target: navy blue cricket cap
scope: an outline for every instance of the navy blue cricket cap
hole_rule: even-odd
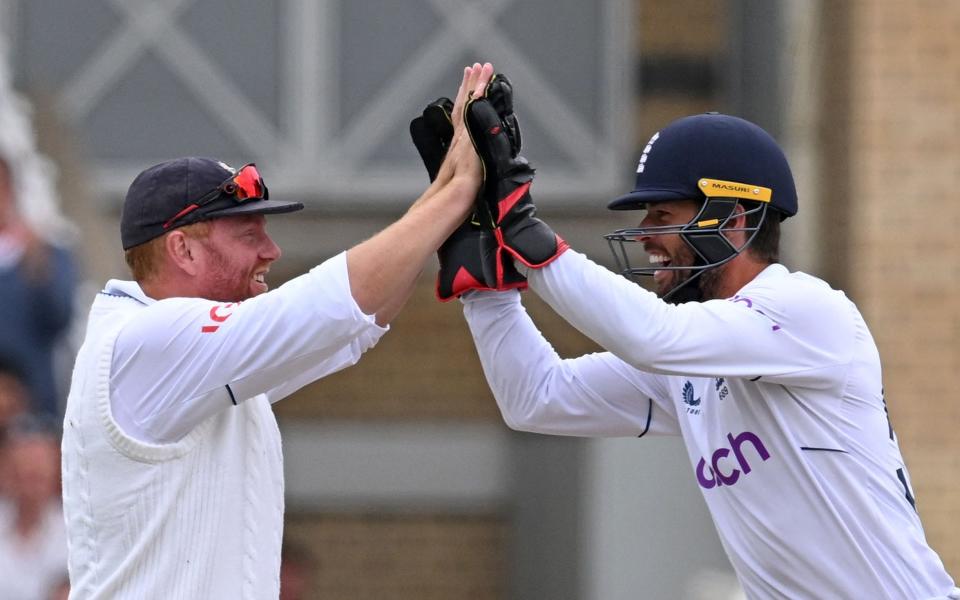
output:
[[[782,149],[766,131],[751,122],[737,117],[716,113],[707,113],[685,117],[674,121],[652,136],[639,159],[634,190],[610,202],[608,208],[614,210],[632,210],[644,208],[650,202],[686,199],[701,200],[705,198],[704,180],[725,184],[738,184],[752,190],[763,188],[769,192],[770,207],[779,211],[781,220],[796,214],[798,207],[796,189],[790,168]],[[743,194],[742,198],[750,200],[750,194]]]
[[[238,201],[235,196],[221,191],[214,194],[222,185],[236,175],[238,171],[221,161],[203,157],[182,157],[155,165],[141,172],[130,185],[124,201],[121,217],[121,242],[124,250],[140,245],[179,227],[205,220],[233,215],[281,213],[297,211],[305,208],[301,202],[270,200],[265,184],[260,180],[261,194]],[[188,212],[192,204],[201,204]]]

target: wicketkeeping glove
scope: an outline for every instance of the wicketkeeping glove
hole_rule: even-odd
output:
[[[511,263],[503,277],[503,285],[498,288],[486,286],[484,279],[480,248],[481,229],[472,216],[457,228],[438,250],[440,266],[436,283],[436,294],[438,299],[445,302],[457,297],[470,290],[525,288],[527,283]],[[420,117],[413,119],[410,124],[411,137],[424,163],[431,181],[435,179],[452,140],[453,130],[451,115],[453,103],[449,98],[440,98],[427,106]]]
[[[434,181],[452,140],[453,130],[451,115],[454,103],[448,98],[442,97],[427,105],[421,116],[414,118],[410,124],[410,134],[426,168],[430,181]]]
[[[483,233],[482,237],[484,276],[487,285],[498,287],[502,284],[506,266],[512,263],[511,256],[531,268],[540,268],[550,263],[570,247],[548,225],[536,217],[536,210],[529,192],[535,171],[519,153],[521,146],[521,136],[518,121],[513,111],[512,86],[507,78],[501,74],[496,74],[489,84],[484,97],[470,100],[465,108],[465,119],[471,138],[484,166],[484,180],[477,204],[477,213]]]
[[[525,289],[527,285],[526,280],[511,263],[504,272],[500,286],[490,286],[485,283],[484,275],[485,269],[480,245],[482,231],[477,223],[469,218],[457,228],[438,250],[438,257],[440,264],[436,285],[436,295],[439,300],[445,302],[458,297],[470,290],[490,290]]]

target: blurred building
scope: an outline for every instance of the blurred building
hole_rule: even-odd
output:
[[[571,244],[605,265],[611,262],[602,234],[623,225],[623,215],[604,211],[605,200],[629,187],[638,151],[653,132],[672,118],[709,109],[738,114],[762,124],[784,144],[797,176],[802,212],[785,225],[785,262],[845,288],[863,311],[882,351],[889,407],[929,538],[955,577],[960,577],[960,483],[959,405],[952,400],[952,374],[960,369],[960,280],[956,266],[960,245],[952,229],[960,207],[949,199],[960,164],[960,38],[960,4],[950,1],[720,0],[476,1],[214,0],[94,0],[83,3],[0,1],[0,27],[11,43],[15,79],[45,115],[44,144],[62,164],[65,210],[82,228],[86,270],[95,282],[126,276],[116,231],[120,200],[132,176],[144,166],[176,155],[208,153],[236,163],[257,161],[276,197],[300,197],[308,206],[302,218],[278,220],[270,227],[286,253],[272,273],[281,279],[298,273],[391,222],[427,184],[406,130],[409,119],[441,93],[452,94],[463,64],[487,58],[515,81],[526,154],[538,168],[536,195],[543,214]],[[287,456],[288,538],[310,548],[316,563],[316,597],[616,599],[706,597],[703,589],[725,590],[730,571],[678,440],[580,440],[512,433],[503,426],[484,381],[457,302],[440,306],[432,297],[432,274],[428,274],[393,330],[359,365],[320,382],[277,405]],[[529,294],[530,310],[563,356],[594,348]]]

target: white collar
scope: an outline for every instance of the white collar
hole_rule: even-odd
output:
[[[762,281],[774,277],[789,274],[789,271],[786,266],[780,263],[772,263],[755,276],[753,280],[746,285],[749,285],[754,282]]]
[[[154,304],[156,300],[147,296],[137,282],[114,279],[110,279],[107,283],[101,293],[113,296],[120,296],[129,297],[145,305]]]
[[[741,294],[746,290],[756,285],[761,282],[777,277],[790,274],[788,268],[780,263],[771,263],[760,272],[752,279],[746,283],[743,287],[734,294],[734,296]]]

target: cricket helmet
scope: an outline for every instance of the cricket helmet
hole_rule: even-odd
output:
[[[759,126],[741,118],[717,113],[706,113],[677,119],[653,135],[640,156],[633,191],[611,201],[607,207],[613,210],[643,210],[651,203],[686,199],[700,201],[700,210],[688,223],[677,225],[620,229],[605,235],[621,273],[630,277],[651,276],[659,269],[689,270],[691,275],[665,294],[663,298],[669,300],[683,287],[687,287],[704,272],[722,265],[746,250],[755,237],[765,219],[776,218],[780,221],[797,213],[797,195],[791,170],[783,152],[775,140]],[[693,252],[695,261],[693,266],[640,266],[629,258],[640,239],[677,233]],[[724,231],[746,231],[746,242],[737,247],[724,235]],[[747,220],[748,225],[734,229],[729,223],[739,214],[758,215]]]

